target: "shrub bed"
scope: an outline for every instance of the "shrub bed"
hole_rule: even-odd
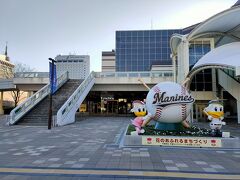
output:
[[[209,137],[213,136],[211,134],[211,130],[203,128],[200,128],[196,126],[193,126],[189,128],[184,128],[181,130],[176,131],[170,130],[160,130],[154,129],[154,125],[150,125],[143,128],[146,131],[140,135],[152,135],[169,136],[194,136],[201,137],[205,136]],[[136,130],[135,129],[135,128],[131,123],[128,127],[127,131],[127,135],[131,135],[131,132]]]

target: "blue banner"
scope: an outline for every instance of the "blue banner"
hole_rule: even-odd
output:
[[[57,79],[56,66],[54,63],[52,68],[52,64],[53,63],[49,62],[49,69],[50,67],[49,72],[49,77],[51,89],[51,94],[54,94],[56,92],[57,88]]]

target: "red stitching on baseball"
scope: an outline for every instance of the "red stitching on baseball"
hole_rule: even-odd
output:
[[[182,120],[185,120],[186,116],[186,112],[187,108],[186,104],[181,104],[181,109],[182,111],[181,115],[182,113]],[[186,89],[183,87],[181,87],[181,94],[182,96],[186,95]]]

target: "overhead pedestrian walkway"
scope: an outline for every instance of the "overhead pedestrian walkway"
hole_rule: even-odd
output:
[[[58,90],[53,96],[53,126],[61,126],[75,122],[75,115],[80,106],[83,102],[90,91],[100,92],[99,91],[105,92],[112,91],[110,92],[118,91],[116,92],[122,91],[126,92],[139,91],[143,92],[148,91],[137,79],[142,78],[146,84],[151,87],[160,82],[165,81],[172,81],[172,76],[171,72],[165,71],[155,72],[126,72],[122,73],[118,72],[106,73],[101,73],[91,72],[87,78],[84,81],[80,80],[69,80],[67,72],[58,78],[57,83]],[[49,100],[48,96],[50,91],[50,85],[48,84],[41,89],[28,99],[15,108],[10,114],[9,119],[9,125],[19,124],[30,125],[47,125],[49,106]]]

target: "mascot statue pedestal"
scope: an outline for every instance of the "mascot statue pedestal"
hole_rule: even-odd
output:
[[[166,123],[156,122],[155,127],[155,129],[162,130],[174,130],[172,131],[177,130],[183,130],[184,128],[182,124],[183,123]]]

